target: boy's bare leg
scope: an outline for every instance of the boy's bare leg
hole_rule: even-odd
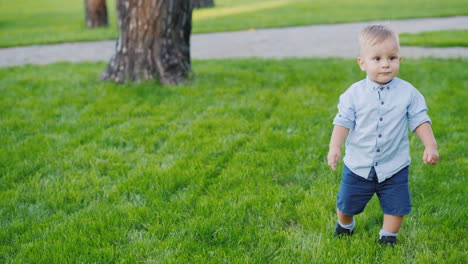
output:
[[[404,216],[396,216],[392,215],[384,214],[384,220],[382,229],[388,232],[396,234],[399,230],[403,221]]]
[[[344,225],[348,225],[352,223],[353,221],[353,216],[347,215],[343,213],[338,209],[337,210],[337,214],[339,222]]]

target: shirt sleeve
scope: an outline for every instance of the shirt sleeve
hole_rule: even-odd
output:
[[[349,90],[340,96],[340,98],[339,103],[337,107],[338,107],[338,112],[336,116],[333,121],[334,126],[335,125],[339,125],[349,129],[353,129],[355,125],[355,109],[351,98],[352,98],[352,97]]]
[[[420,125],[426,122],[429,122],[429,124],[433,124],[432,123],[427,113],[428,110],[423,96],[420,92],[415,89],[414,90],[412,97],[411,102],[408,108],[408,114],[409,126],[412,132],[415,132],[416,128]]]

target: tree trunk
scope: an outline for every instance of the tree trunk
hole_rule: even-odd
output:
[[[190,51],[190,44],[192,9],[191,1],[183,0],[116,0],[120,33],[116,48],[116,52],[111,59],[109,65],[101,75],[102,80],[113,80],[120,83],[127,81],[139,82],[143,79],[159,79],[162,84],[177,84],[186,79],[191,70]]]
[[[201,8],[210,7],[214,7],[214,0],[191,0],[193,5],[193,8]]]
[[[106,0],[85,0],[86,18],[86,25],[90,28],[101,27],[108,26],[108,17],[107,13]]]

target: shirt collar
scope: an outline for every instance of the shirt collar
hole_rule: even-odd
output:
[[[366,78],[366,83],[367,87],[375,91],[387,89],[389,89],[395,85],[395,79],[397,78],[394,78],[388,83],[384,85],[381,85],[374,82],[370,80],[368,76]]]

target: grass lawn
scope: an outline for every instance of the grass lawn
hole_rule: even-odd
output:
[[[253,28],[281,27],[303,25],[361,21],[367,20],[449,16],[462,15],[468,15],[468,4],[462,0],[415,0],[411,1],[401,0],[390,1],[386,0],[291,0],[215,0],[216,8],[194,10],[193,33],[238,30]],[[86,29],[84,22],[84,5],[82,0],[37,0],[33,1],[19,0],[14,1],[6,0],[0,0],[0,47],[80,41],[116,39],[118,35],[114,0],[107,1],[111,27],[102,29]]]
[[[219,60],[193,61],[194,78],[181,87],[162,87],[151,82],[120,85],[95,81],[106,64],[55,64],[47,66],[26,66],[0,69],[0,263],[140,263],[463,263],[467,258],[467,164],[464,141],[466,137],[468,62],[464,60],[404,60],[400,77],[411,82],[425,95],[440,151],[441,161],[437,166],[424,165],[421,160],[423,146],[415,135],[410,138],[413,160],[410,176],[414,212],[405,220],[396,248],[378,246],[376,241],[383,217],[375,197],[362,215],[358,216],[356,234],[348,239],[337,239],[331,236],[335,223],[335,197],[339,187],[340,173],[331,171],[326,165],[329,138],[339,96],[350,84],[364,77],[353,60],[323,59],[291,59],[287,60]]]
[[[448,30],[444,31],[424,32],[416,34],[400,34],[400,39],[401,45],[414,46],[446,47],[456,46],[463,47],[468,47],[468,30]]]

